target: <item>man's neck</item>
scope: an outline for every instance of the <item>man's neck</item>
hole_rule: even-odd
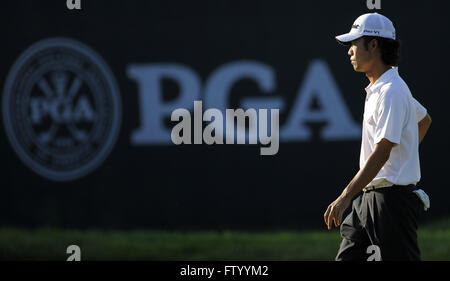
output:
[[[382,63],[378,63],[380,64],[374,64],[374,66],[370,71],[366,72],[366,76],[369,80],[370,82],[370,86],[372,86],[387,70],[391,69],[391,67],[386,65]]]

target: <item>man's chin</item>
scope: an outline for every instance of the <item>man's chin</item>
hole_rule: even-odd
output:
[[[354,71],[359,72],[365,72],[362,70],[360,70],[362,69],[358,67],[354,65],[353,64]]]

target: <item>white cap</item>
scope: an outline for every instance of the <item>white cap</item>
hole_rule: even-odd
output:
[[[360,16],[355,20],[349,33],[343,34],[335,37],[340,44],[348,45],[352,41],[357,39],[363,36],[375,36],[387,38],[396,40],[396,36],[395,29],[392,22],[386,17],[380,14],[376,13],[368,13]]]

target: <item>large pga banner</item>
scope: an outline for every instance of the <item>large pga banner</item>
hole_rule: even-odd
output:
[[[68,9],[64,1],[10,1],[2,10],[3,39],[0,72],[2,84],[0,149],[2,157],[2,182],[0,190],[0,225],[173,229],[296,229],[323,226],[323,211],[358,171],[362,116],[366,81],[362,75],[354,72],[348,61],[347,48],[337,44],[334,36],[349,28],[355,17],[367,11],[366,1],[330,2],[325,5],[316,1],[283,3],[272,1],[222,1],[198,3],[170,3],[147,1],[118,2],[104,1],[103,5],[82,1],[81,9]],[[414,96],[428,108],[435,121],[432,130],[421,148],[422,185],[432,197],[433,207],[426,216],[450,214],[445,195],[450,194],[445,187],[445,160],[448,155],[448,141],[437,134],[444,131],[448,118],[443,107],[449,99],[446,93],[446,73],[438,68],[448,62],[449,42],[445,40],[431,46],[421,32],[436,36],[450,24],[446,16],[428,13],[426,7],[384,2],[380,12],[403,9],[406,13],[385,14],[398,23],[398,34],[403,46],[399,72],[409,85]],[[408,19],[419,14],[437,28],[429,29]],[[430,58],[438,55],[439,63]]]

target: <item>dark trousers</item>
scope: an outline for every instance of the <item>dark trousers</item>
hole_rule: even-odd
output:
[[[351,213],[345,219],[341,225],[340,231],[343,239],[336,257],[336,261],[366,261],[374,251],[368,251],[369,247],[373,250],[374,245],[379,247],[379,252],[383,261],[400,260],[416,261],[420,260],[420,251],[418,246],[417,235],[418,220],[420,215],[423,210],[423,203],[416,194],[411,191],[418,188],[413,185],[408,186],[394,186],[363,192],[353,200]]]

